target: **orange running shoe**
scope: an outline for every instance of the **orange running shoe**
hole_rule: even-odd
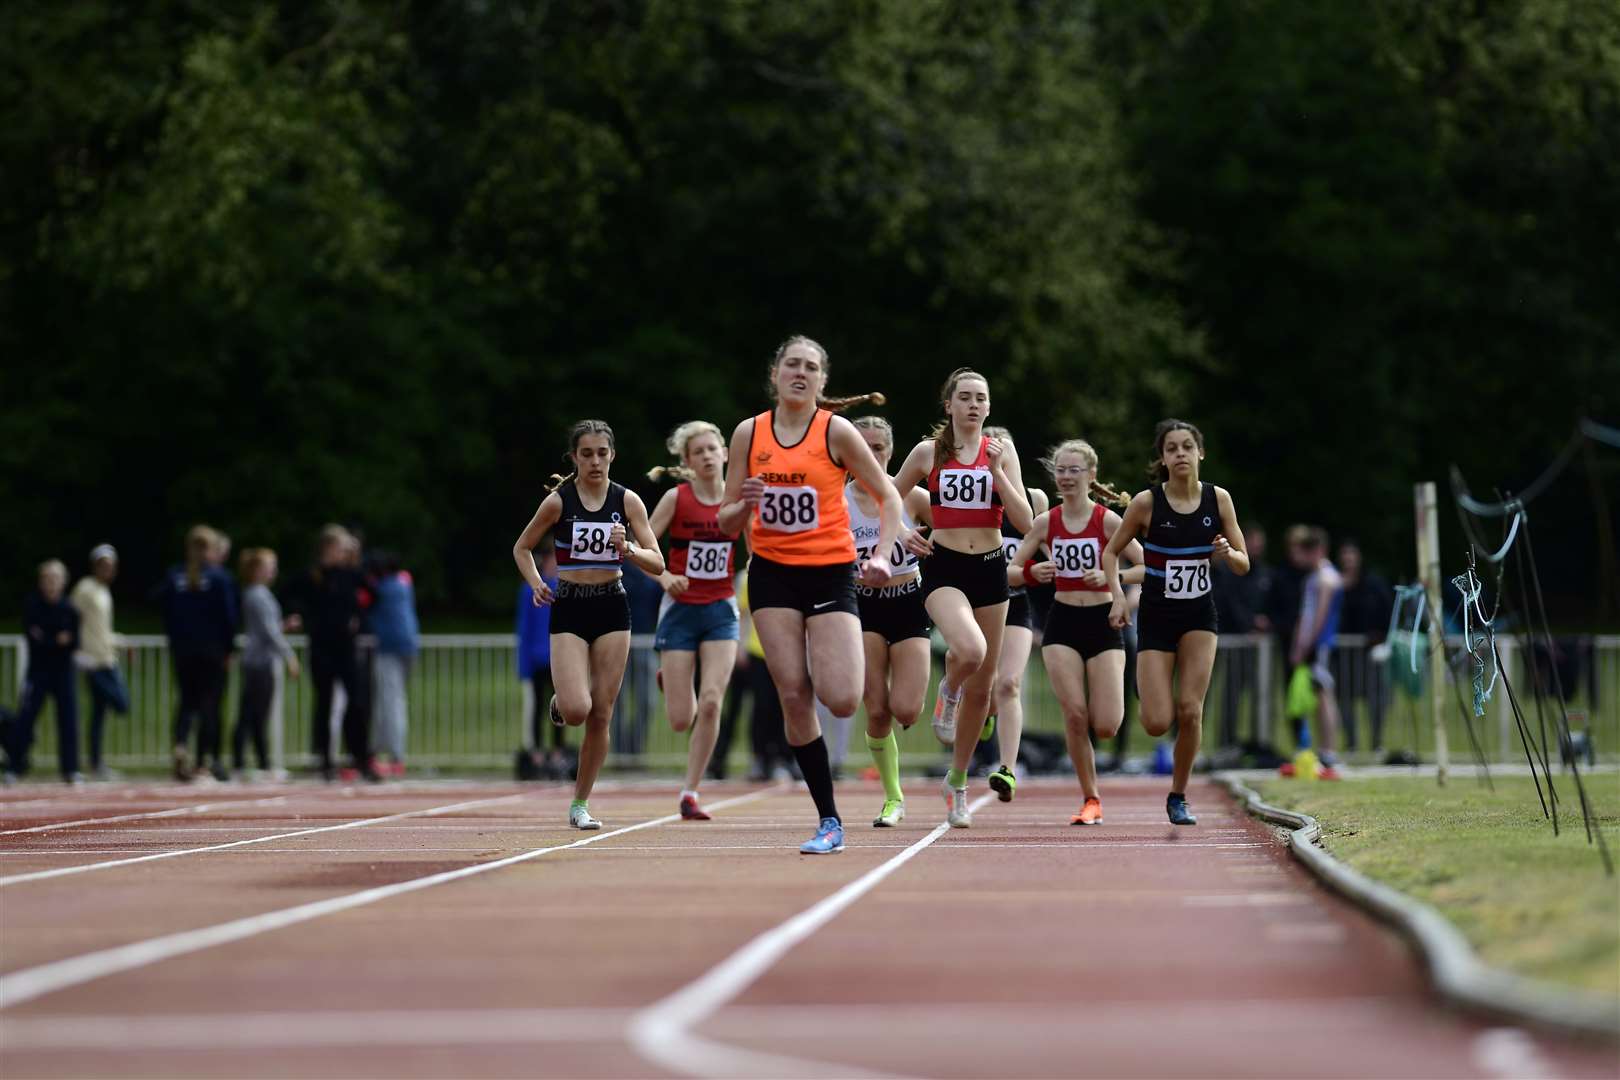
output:
[[[1103,817],[1100,800],[1096,798],[1086,798],[1080,811],[1071,818],[1071,825],[1098,825],[1102,823]]]

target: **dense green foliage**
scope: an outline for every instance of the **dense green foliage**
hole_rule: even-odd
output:
[[[504,607],[513,589],[507,550],[554,468],[568,421],[597,414],[618,429],[622,480],[661,460],[663,433],[693,415],[729,425],[762,405],[766,359],[788,333],[808,332],[831,350],[834,393],[882,389],[903,439],[926,429],[945,373],[970,363],[992,375],[997,418],[1018,432],[1025,457],[1062,435],[1091,437],[1115,481],[1136,482],[1152,421],[1170,412],[1198,419],[1210,440],[1209,476],[1233,488],[1244,516],[1275,525],[1301,517],[1360,532],[1396,571],[1410,560],[1409,484],[1458,459],[1483,483],[1524,483],[1554,453],[1577,413],[1614,410],[1620,335],[1620,13],[1602,0],[1340,4],[1271,0],[1096,3],[812,2],[249,2],[34,0],[0,8],[0,489],[6,496],[0,575],[20,588],[33,562],[110,538],[124,550],[130,595],[174,555],[187,524],[205,519],[298,561],[322,520],[348,520],[408,557],[426,601],[462,609]],[[1594,564],[1583,531],[1573,560]]]

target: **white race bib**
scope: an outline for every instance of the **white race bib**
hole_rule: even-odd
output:
[[[1184,599],[1198,598],[1211,592],[1210,567],[1208,559],[1184,560],[1173,560],[1166,561],[1164,595],[1169,598]]]
[[[811,531],[819,526],[819,498],[815,487],[766,486],[758,507],[759,522],[763,528],[780,533],[797,533]]]
[[[1003,541],[1003,548],[1004,560],[1010,566],[1018,549],[1021,545],[1021,540],[1017,538],[1009,538],[1004,536]]]
[[[939,472],[939,506],[955,509],[987,509],[991,507],[994,484],[991,473],[987,470],[977,469],[957,469],[945,468]]]
[[[1099,541],[1093,537],[1077,538],[1060,538],[1050,544],[1057,577],[1072,579],[1082,578],[1087,572],[1100,569],[1100,557],[1101,547]]]
[[[896,573],[911,569],[917,565],[917,557],[906,549],[900,542],[896,541],[893,545],[889,557],[889,562],[892,570]],[[857,545],[857,564],[863,564],[871,558],[876,544]]]
[[[610,541],[613,524],[604,522],[575,521],[573,528],[570,556],[573,561],[618,561],[620,557],[617,549]]]
[[[700,541],[695,540],[688,543],[685,576],[690,579],[703,580],[723,580],[729,577],[729,558],[732,545],[728,542]]]

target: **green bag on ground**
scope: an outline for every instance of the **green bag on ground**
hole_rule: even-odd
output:
[[[1397,630],[1388,637],[1391,650],[1389,669],[1393,684],[1408,696],[1415,699],[1423,696],[1427,664],[1427,635],[1423,633],[1414,634],[1406,630]]]
[[[1286,704],[1287,716],[1291,719],[1308,719],[1315,714],[1318,704],[1317,692],[1311,677],[1311,672],[1307,665],[1301,664],[1295,667],[1289,681],[1286,694]]]

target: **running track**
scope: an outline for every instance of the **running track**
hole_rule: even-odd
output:
[[[1615,1076],[1614,1048],[1568,1044],[1451,1013],[1434,1002],[1404,945],[1318,888],[1288,857],[1278,838],[1205,783],[1191,792],[1201,825],[1173,831],[1163,819],[1163,780],[1116,780],[1105,785],[1105,826],[1071,828],[1072,784],[1025,784],[1014,804],[981,804],[971,831],[945,831],[934,782],[908,782],[910,821],[895,831],[865,826],[879,801],[875,784],[844,783],[838,795],[852,827],[842,856],[803,859],[792,851],[812,825],[808,797],[796,789],[730,784],[706,792],[717,818],[707,825],[666,820],[674,801],[669,785],[605,784],[591,803],[606,829],[585,835],[566,828],[563,787],[410,783],[371,787],[16,787],[0,798],[0,1074],[7,1076],[1060,1076]]]

